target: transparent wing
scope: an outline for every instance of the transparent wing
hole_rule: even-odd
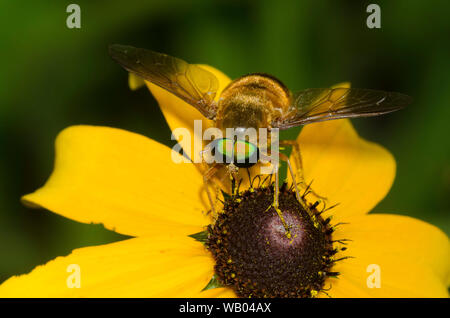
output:
[[[292,104],[288,111],[272,123],[272,127],[277,127],[281,129],[317,122],[336,119],[358,117],[367,117],[380,115],[398,110],[411,103],[412,99],[408,96],[400,93],[374,90],[368,89],[346,88],[320,88],[316,89],[307,89],[293,94]]]
[[[219,85],[217,78],[210,72],[180,59],[163,54],[144,49],[121,45],[114,44],[109,47],[109,53],[112,58],[128,71],[165,89],[179,97],[196,108],[206,117],[211,119],[215,117],[216,109],[214,101]]]

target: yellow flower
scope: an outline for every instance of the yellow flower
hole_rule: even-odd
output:
[[[232,297],[236,294],[229,288],[218,288],[202,291],[214,274],[214,259],[204,245],[188,236],[202,231],[212,220],[203,213],[207,208],[207,199],[204,193],[202,177],[195,164],[176,164],[172,162],[170,149],[144,136],[114,128],[89,126],[73,126],[62,131],[56,141],[56,155],[54,171],[46,184],[35,192],[23,197],[23,202],[29,206],[45,208],[68,218],[85,223],[102,223],[108,229],[134,237],[123,241],[99,246],[76,249],[70,255],[57,258],[25,275],[10,278],[0,286],[0,297]],[[325,283],[330,297],[448,297],[450,252],[448,237],[435,227],[410,217],[385,214],[366,214],[386,195],[392,184],[395,173],[395,161],[388,151],[376,144],[364,140],[357,135],[348,119],[306,125],[297,139],[302,151],[305,178],[309,181],[314,180],[314,190],[340,205],[325,213],[333,216],[333,223],[345,222],[350,224],[337,227],[332,240],[349,239],[347,249],[338,253],[335,258],[353,256],[335,263],[332,270],[340,273],[339,278],[328,277]],[[192,127],[194,119],[202,119],[206,128],[212,124],[193,108],[171,94],[151,84],[147,84],[157,100],[171,128]],[[72,263],[80,267],[80,288],[69,288],[67,281],[71,273],[67,270]],[[379,269],[380,286],[373,286],[367,281],[376,265]],[[220,80],[222,90],[230,79],[211,67],[203,66],[213,72]],[[317,296],[326,296],[319,292]]]

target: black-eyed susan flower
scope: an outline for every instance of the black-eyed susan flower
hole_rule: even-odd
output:
[[[347,119],[307,125],[297,139],[302,151],[304,176],[307,181],[314,180],[314,191],[339,204],[332,209],[319,209],[314,202],[309,202],[317,217],[314,221],[300,209],[288,187],[284,188],[280,198],[280,207],[293,230],[291,239],[286,237],[277,217],[265,212],[272,195],[271,188],[254,186],[253,190],[243,191],[236,197],[225,200],[223,210],[215,220],[203,212],[208,210],[201,173],[195,164],[175,164],[170,157],[176,155],[170,149],[148,138],[119,129],[90,126],[73,126],[62,131],[56,141],[56,155],[54,171],[44,186],[33,193],[23,197],[23,202],[32,207],[41,207],[77,221],[87,223],[101,223],[108,229],[134,237],[120,242],[74,250],[70,255],[58,258],[36,268],[28,274],[10,278],[0,286],[1,297],[230,297],[237,296],[424,297],[448,297],[450,250],[448,237],[434,226],[406,216],[368,213],[389,191],[395,176],[395,162],[391,154],[379,145],[366,141],[359,137]],[[160,105],[170,127],[191,127],[194,119],[202,119],[205,127],[211,126],[197,111],[166,91],[147,83]],[[79,268],[79,285],[68,285],[69,269],[73,264]],[[204,65],[219,78],[222,89],[230,81],[224,74]]]

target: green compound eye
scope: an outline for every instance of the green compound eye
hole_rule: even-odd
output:
[[[252,143],[242,140],[237,140],[234,146],[234,163],[237,167],[242,168],[250,167],[257,163],[258,159],[258,155],[259,151],[257,146]]]
[[[217,151],[217,155],[219,155],[218,159],[222,160],[222,163],[224,163],[228,164],[233,162],[233,158],[234,144],[233,140],[225,138],[217,140],[218,141],[215,148]]]
[[[252,143],[242,140],[238,140],[235,142],[231,139],[224,138],[213,141],[212,153],[215,158],[216,162],[220,162],[226,164],[232,163],[236,166],[240,168],[245,168],[250,167],[257,163],[259,158],[259,150],[257,146]]]

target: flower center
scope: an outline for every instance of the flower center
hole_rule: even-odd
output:
[[[324,220],[316,209],[314,205],[309,205],[311,211],[307,212],[297,200],[294,192],[282,187],[279,196],[279,205],[285,224],[288,228],[288,232],[272,205],[274,193],[273,186],[249,190],[224,201],[224,210],[219,215],[214,225],[209,228],[209,235],[206,245],[213,255],[216,262],[215,268],[216,276],[221,284],[233,288],[237,295],[243,297],[308,297],[315,296],[321,289],[333,263],[331,256],[336,253],[332,246],[331,235],[332,229],[329,224],[329,219]]]

